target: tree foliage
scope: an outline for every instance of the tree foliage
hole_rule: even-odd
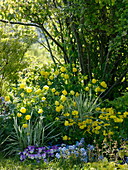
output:
[[[36,37],[37,36],[30,37],[30,31],[27,29],[22,30],[22,27],[24,26],[16,27],[17,26],[10,27],[10,25],[8,25],[2,24],[0,30],[0,97],[3,93],[4,94],[5,89],[3,88],[7,87],[8,83],[16,82],[14,81],[17,80],[18,76],[18,72],[27,67],[28,63],[29,62],[24,61],[24,55],[28,48],[32,43]]]
[[[64,63],[74,64],[80,66],[80,70],[83,75],[88,75],[89,79],[93,78],[92,77],[92,73],[94,73],[98,79],[102,79],[108,82],[108,91],[105,95],[109,94],[112,97],[114,93],[113,88],[116,92],[120,92],[127,88],[128,64],[127,54],[128,46],[128,39],[127,35],[128,25],[128,17],[127,19],[128,7],[127,0],[92,0],[88,1],[82,0],[81,1],[77,0],[27,0],[16,1],[18,0],[5,0],[1,2],[1,11],[0,15],[1,17],[0,21],[7,23],[8,21],[12,24],[18,24],[37,27],[41,31],[42,39],[41,44],[49,51],[54,63],[58,62],[57,56],[64,59]],[[87,83],[87,80],[84,82]]]

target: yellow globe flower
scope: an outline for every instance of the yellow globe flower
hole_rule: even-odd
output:
[[[10,101],[10,97],[9,96],[5,96],[5,101]]]
[[[64,90],[61,92],[65,95],[67,95],[67,91],[65,90]]]
[[[24,93],[21,93],[20,96],[23,97],[24,97]]]
[[[105,81],[102,81],[100,84],[102,87],[107,88],[107,85]]]
[[[35,91],[36,94],[40,94],[42,91],[43,90],[39,89]]]
[[[61,99],[60,100],[64,102],[67,100],[66,96],[62,95],[61,94]]]
[[[67,79],[69,79],[69,75],[68,74],[64,74],[64,78]]]
[[[69,113],[65,113],[65,114],[62,115],[66,117],[70,116],[70,114]]]
[[[44,97],[42,97],[42,101],[45,101],[47,99]]]
[[[61,110],[62,109],[58,106],[57,108],[56,106],[56,112],[60,112]]]
[[[92,79],[92,83],[94,84],[98,81],[96,79]]]
[[[54,76],[52,75],[48,77],[50,78],[48,79],[53,80],[54,78]]]
[[[30,120],[31,119],[31,115],[26,115],[25,118],[26,120]]]
[[[20,110],[21,113],[26,113],[26,108],[22,107]]]
[[[18,86],[22,89],[26,88],[25,87],[25,83],[24,85],[23,83]]]
[[[63,140],[68,140],[68,136],[64,135],[66,136],[63,136]]]
[[[75,111],[72,111],[72,115],[78,115],[78,111],[77,110],[73,110]]]
[[[72,70],[73,72],[77,72],[77,68],[73,68]]]
[[[69,122],[67,121],[65,121],[64,124],[65,126],[69,126]]]
[[[85,91],[89,91],[89,87],[85,87],[84,89]]]
[[[56,90],[55,95],[59,95],[59,92],[57,91]]]
[[[72,89],[70,92],[71,95],[74,95],[75,93]]]
[[[32,92],[32,88],[31,87],[27,87],[26,89],[27,93],[31,93]]]
[[[55,105],[59,105],[60,103],[57,101],[55,101]]]
[[[99,86],[95,88],[95,92],[100,92],[101,90]]]
[[[27,128],[28,126],[28,124],[23,124],[22,126],[23,128]]]
[[[56,70],[54,73],[56,75],[60,74],[58,73],[60,72]]]
[[[49,86],[45,85],[43,88],[43,89],[48,90],[49,88]]]
[[[62,105],[59,106],[61,110],[62,109],[65,107]]]
[[[65,72],[66,70],[66,68],[62,66],[60,69],[61,72]]]
[[[50,90],[54,93],[56,90],[57,89],[53,88]]]
[[[21,117],[23,115],[21,113],[17,113],[17,117]]]
[[[39,115],[41,113],[43,113],[43,111],[44,110],[40,109],[38,111]]]
[[[52,82],[50,81],[47,82],[48,85],[52,85]]]

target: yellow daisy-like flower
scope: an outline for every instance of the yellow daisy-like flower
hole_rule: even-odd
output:
[[[70,92],[71,95],[74,95],[75,93],[72,89]]]
[[[5,96],[4,100],[5,98],[5,101],[10,101],[10,97],[9,96]]]
[[[61,110],[62,109],[58,106],[57,108],[56,106],[56,112],[60,112]]]
[[[55,95],[59,95],[60,94],[57,90],[55,93]]]
[[[61,95],[61,99],[60,100],[64,102],[67,100],[67,97],[63,95]]]
[[[75,95],[77,98],[79,95],[79,93],[77,91]]]
[[[32,88],[31,87],[27,87],[26,89],[27,93],[31,93],[32,92]]]
[[[38,111],[39,114],[43,113],[43,111],[44,110],[40,109]]]
[[[68,74],[64,74],[64,78],[67,79],[69,79],[69,75]]]
[[[55,104],[56,106],[60,104],[58,101],[55,101]]]
[[[74,67],[72,70],[73,72],[77,72],[77,68]]]
[[[78,111],[77,110],[73,110],[75,111],[72,111],[72,115],[78,115]]]
[[[89,87],[85,87],[84,89],[85,91],[89,91]]]
[[[67,91],[65,90],[64,90],[61,92],[65,95],[67,95]]]
[[[49,86],[45,85],[43,88],[43,89],[48,90],[49,88]]]
[[[42,97],[42,101],[45,101],[47,99],[44,97]]]
[[[26,113],[26,108],[22,107],[20,110],[21,113]]]
[[[84,76],[84,80],[87,80],[88,78],[88,76]]]
[[[89,83],[88,86],[89,87],[91,87],[93,85]]]
[[[58,121],[60,119],[57,117],[54,119]]]
[[[25,87],[25,84],[22,83],[18,86],[22,89],[26,88]]]
[[[94,84],[98,81],[96,79],[92,79],[92,83]]]
[[[102,81],[100,84],[102,87],[107,88],[107,85],[105,81]]]
[[[28,126],[28,124],[23,124],[22,126],[23,128],[27,128]]]
[[[66,68],[62,66],[60,69],[61,72],[65,72],[66,70]]]
[[[39,89],[35,91],[36,94],[40,94],[42,91],[43,90]]]
[[[30,120],[31,119],[31,115],[26,115],[25,118],[26,120]]]
[[[56,70],[54,73],[56,75],[60,74],[58,73],[60,72]]]
[[[69,126],[69,122],[67,121],[65,121],[64,124],[65,126]]]
[[[54,76],[52,75],[48,77],[50,78],[48,79],[53,80],[54,78]]]
[[[59,106],[61,110],[62,109],[65,107],[62,105]]]
[[[65,114],[62,115],[66,117],[70,116],[70,114],[69,113],[65,113]]]
[[[99,86],[95,88],[95,92],[100,92],[101,90]]]
[[[54,93],[56,90],[57,89],[53,88],[50,90]]]
[[[68,136],[64,135],[66,136],[63,136],[63,140],[68,140]]]
[[[47,82],[48,85],[52,85],[52,82],[50,81]]]
[[[17,117],[21,117],[23,115],[21,113],[17,113]]]

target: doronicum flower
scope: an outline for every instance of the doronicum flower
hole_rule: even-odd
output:
[[[64,124],[65,126],[69,126],[69,121],[65,121]]]
[[[27,93],[31,93],[32,92],[32,88],[31,87],[27,87],[26,89]]]
[[[59,105],[60,103],[57,101],[55,101],[55,105]]]
[[[68,140],[68,136],[64,135],[66,136],[63,136],[63,140]]]
[[[57,89],[53,88],[50,90],[54,93],[56,90]]]
[[[26,120],[30,120],[31,119],[31,115],[26,115],[25,118]]]
[[[23,128],[27,128],[28,126],[28,124],[23,124],[22,126]]]
[[[73,110],[75,111],[72,111],[72,115],[78,115],[78,111],[77,110]]]
[[[54,73],[56,75],[60,74],[58,73],[60,72],[56,70]]]
[[[67,91],[65,90],[64,90],[61,92],[65,95],[67,95]]]
[[[107,88],[107,85],[105,81],[102,81],[100,84],[102,87]]]
[[[101,91],[100,87],[99,86],[95,88],[95,91],[96,93]]]
[[[94,84],[98,81],[96,79],[92,79],[92,83]]]
[[[40,109],[38,111],[39,114],[43,113],[43,111],[44,110]]]
[[[70,92],[71,95],[74,95],[75,93],[72,89]]]
[[[52,85],[52,82],[50,81],[47,82],[48,85]]]
[[[48,77],[50,78],[48,79],[53,80],[54,78],[54,76],[52,75]]]
[[[73,72],[77,72],[77,68],[74,67],[72,70]]]
[[[61,99],[60,100],[64,102],[67,100],[66,96],[62,95],[61,94]]]
[[[17,113],[17,117],[21,117],[23,115],[21,113]]]
[[[5,101],[10,101],[10,97],[9,96],[5,96]]]
[[[60,112],[61,110],[62,109],[58,106],[57,108],[56,106],[56,112]]]
[[[85,91],[89,91],[89,87],[85,87],[84,89]]]
[[[69,75],[68,74],[64,74],[64,78],[67,79],[69,79]]]
[[[22,89],[26,88],[25,87],[25,84],[22,83],[18,86]]]
[[[48,90],[49,88],[49,86],[45,85],[43,88],[43,89]]]
[[[66,70],[66,68],[62,66],[60,69],[61,72],[65,72]]]
[[[26,113],[26,108],[22,107],[20,110],[21,113]]]
[[[43,90],[39,89],[35,91],[36,94],[40,94],[42,91]]]

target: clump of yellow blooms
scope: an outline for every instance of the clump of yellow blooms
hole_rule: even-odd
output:
[[[25,118],[26,120],[30,120],[31,119],[31,115],[26,115]]]
[[[25,84],[23,83],[22,83],[18,86],[22,89],[26,88],[25,87]]]
[[[21,117],[23,115],[21,113],[17,113],[17,117]]]
[[[74,67],[72,70],[73,72],[77,72],[77,68]]]
[[[67,95],[68,94],[66,90],[63,90],[62,93],[63,95]]]
[[[22,107],[20,110],[21,113],[26,113],[26,108]]]
[[[26,90],[27,93],[31,93],[32,92],[32,88],[31,87],[27,87]]]
[[[60,69],[61,72],[65,72],[66,70],[66,68],[62,66]]]

